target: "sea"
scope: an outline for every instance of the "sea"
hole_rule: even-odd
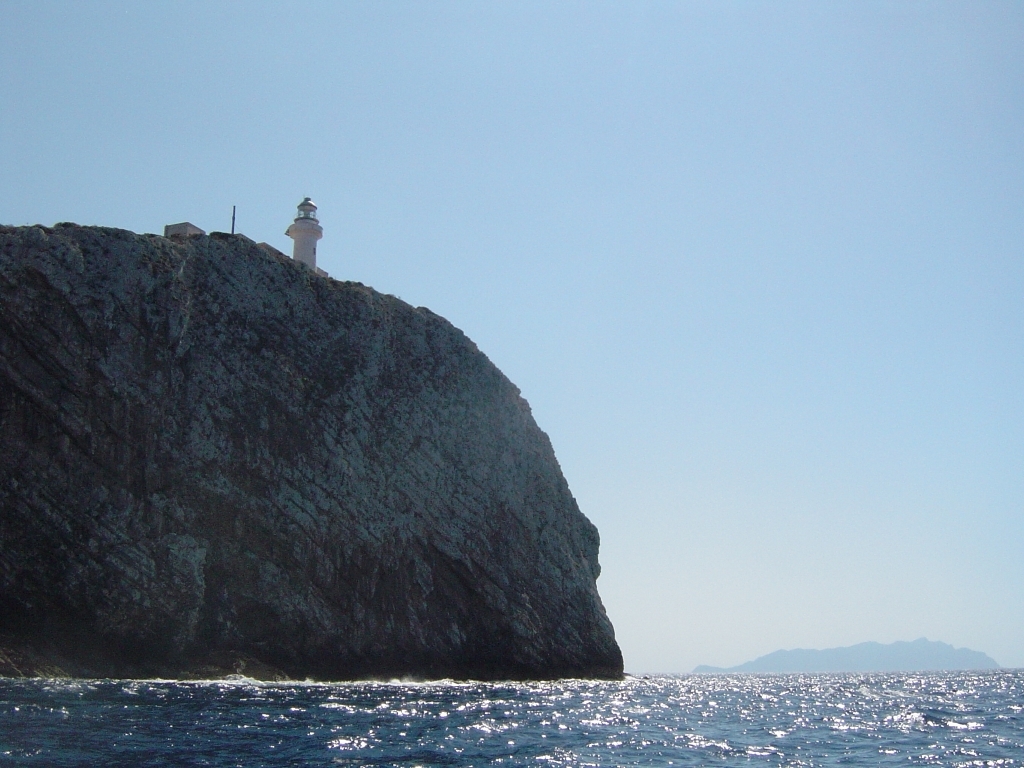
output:
[[[617,682],[580,680],[513,683],[438,682],[264,683],[240,677],[213,681],[0,679],[0,766],[389,766],[515,766],[1024,766],[1024,671],[996,670],[980,672],[845,674],[633,676]]]

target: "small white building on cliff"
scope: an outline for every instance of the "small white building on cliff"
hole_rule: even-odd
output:
[[[188,237],[206,235],[205,231],[189,222],[183,222],[175,224],[167,225],[164,228],[164,237]]]

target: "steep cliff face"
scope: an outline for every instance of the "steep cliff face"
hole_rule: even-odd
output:
[[[75,675],[192,675],[221,670],[338,679],[384,676],[502,678],[621,675],[621,656],[596,588],[599,536],[571,496],[548,441],[518,391],[460,331],[439,316],[359,285],[318,277],[238,236],[217,234],[180,241],[112,229],[61,225],[0,229],[0,647],[9,672],[55,665]]]

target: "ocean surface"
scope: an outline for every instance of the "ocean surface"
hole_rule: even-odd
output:
[[[570,681],[514,684],[432,683],[264,684],[243,678],[206,682],[0,679],[0,765],[95,766],[634,766],[772,765],[791,766],[1024,766],[1024,670],[961,673],[758,675],[633,677],[621,682]]]

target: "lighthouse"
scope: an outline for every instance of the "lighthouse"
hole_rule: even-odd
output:
[[[306,197],[298,206],[297,215],[293,222],[287,229],[285,234],[294,240],[293,259],[302,263],[316,272],[316,242],[323,237],[323,230],[316,216],[317,207],[310,198]]]

